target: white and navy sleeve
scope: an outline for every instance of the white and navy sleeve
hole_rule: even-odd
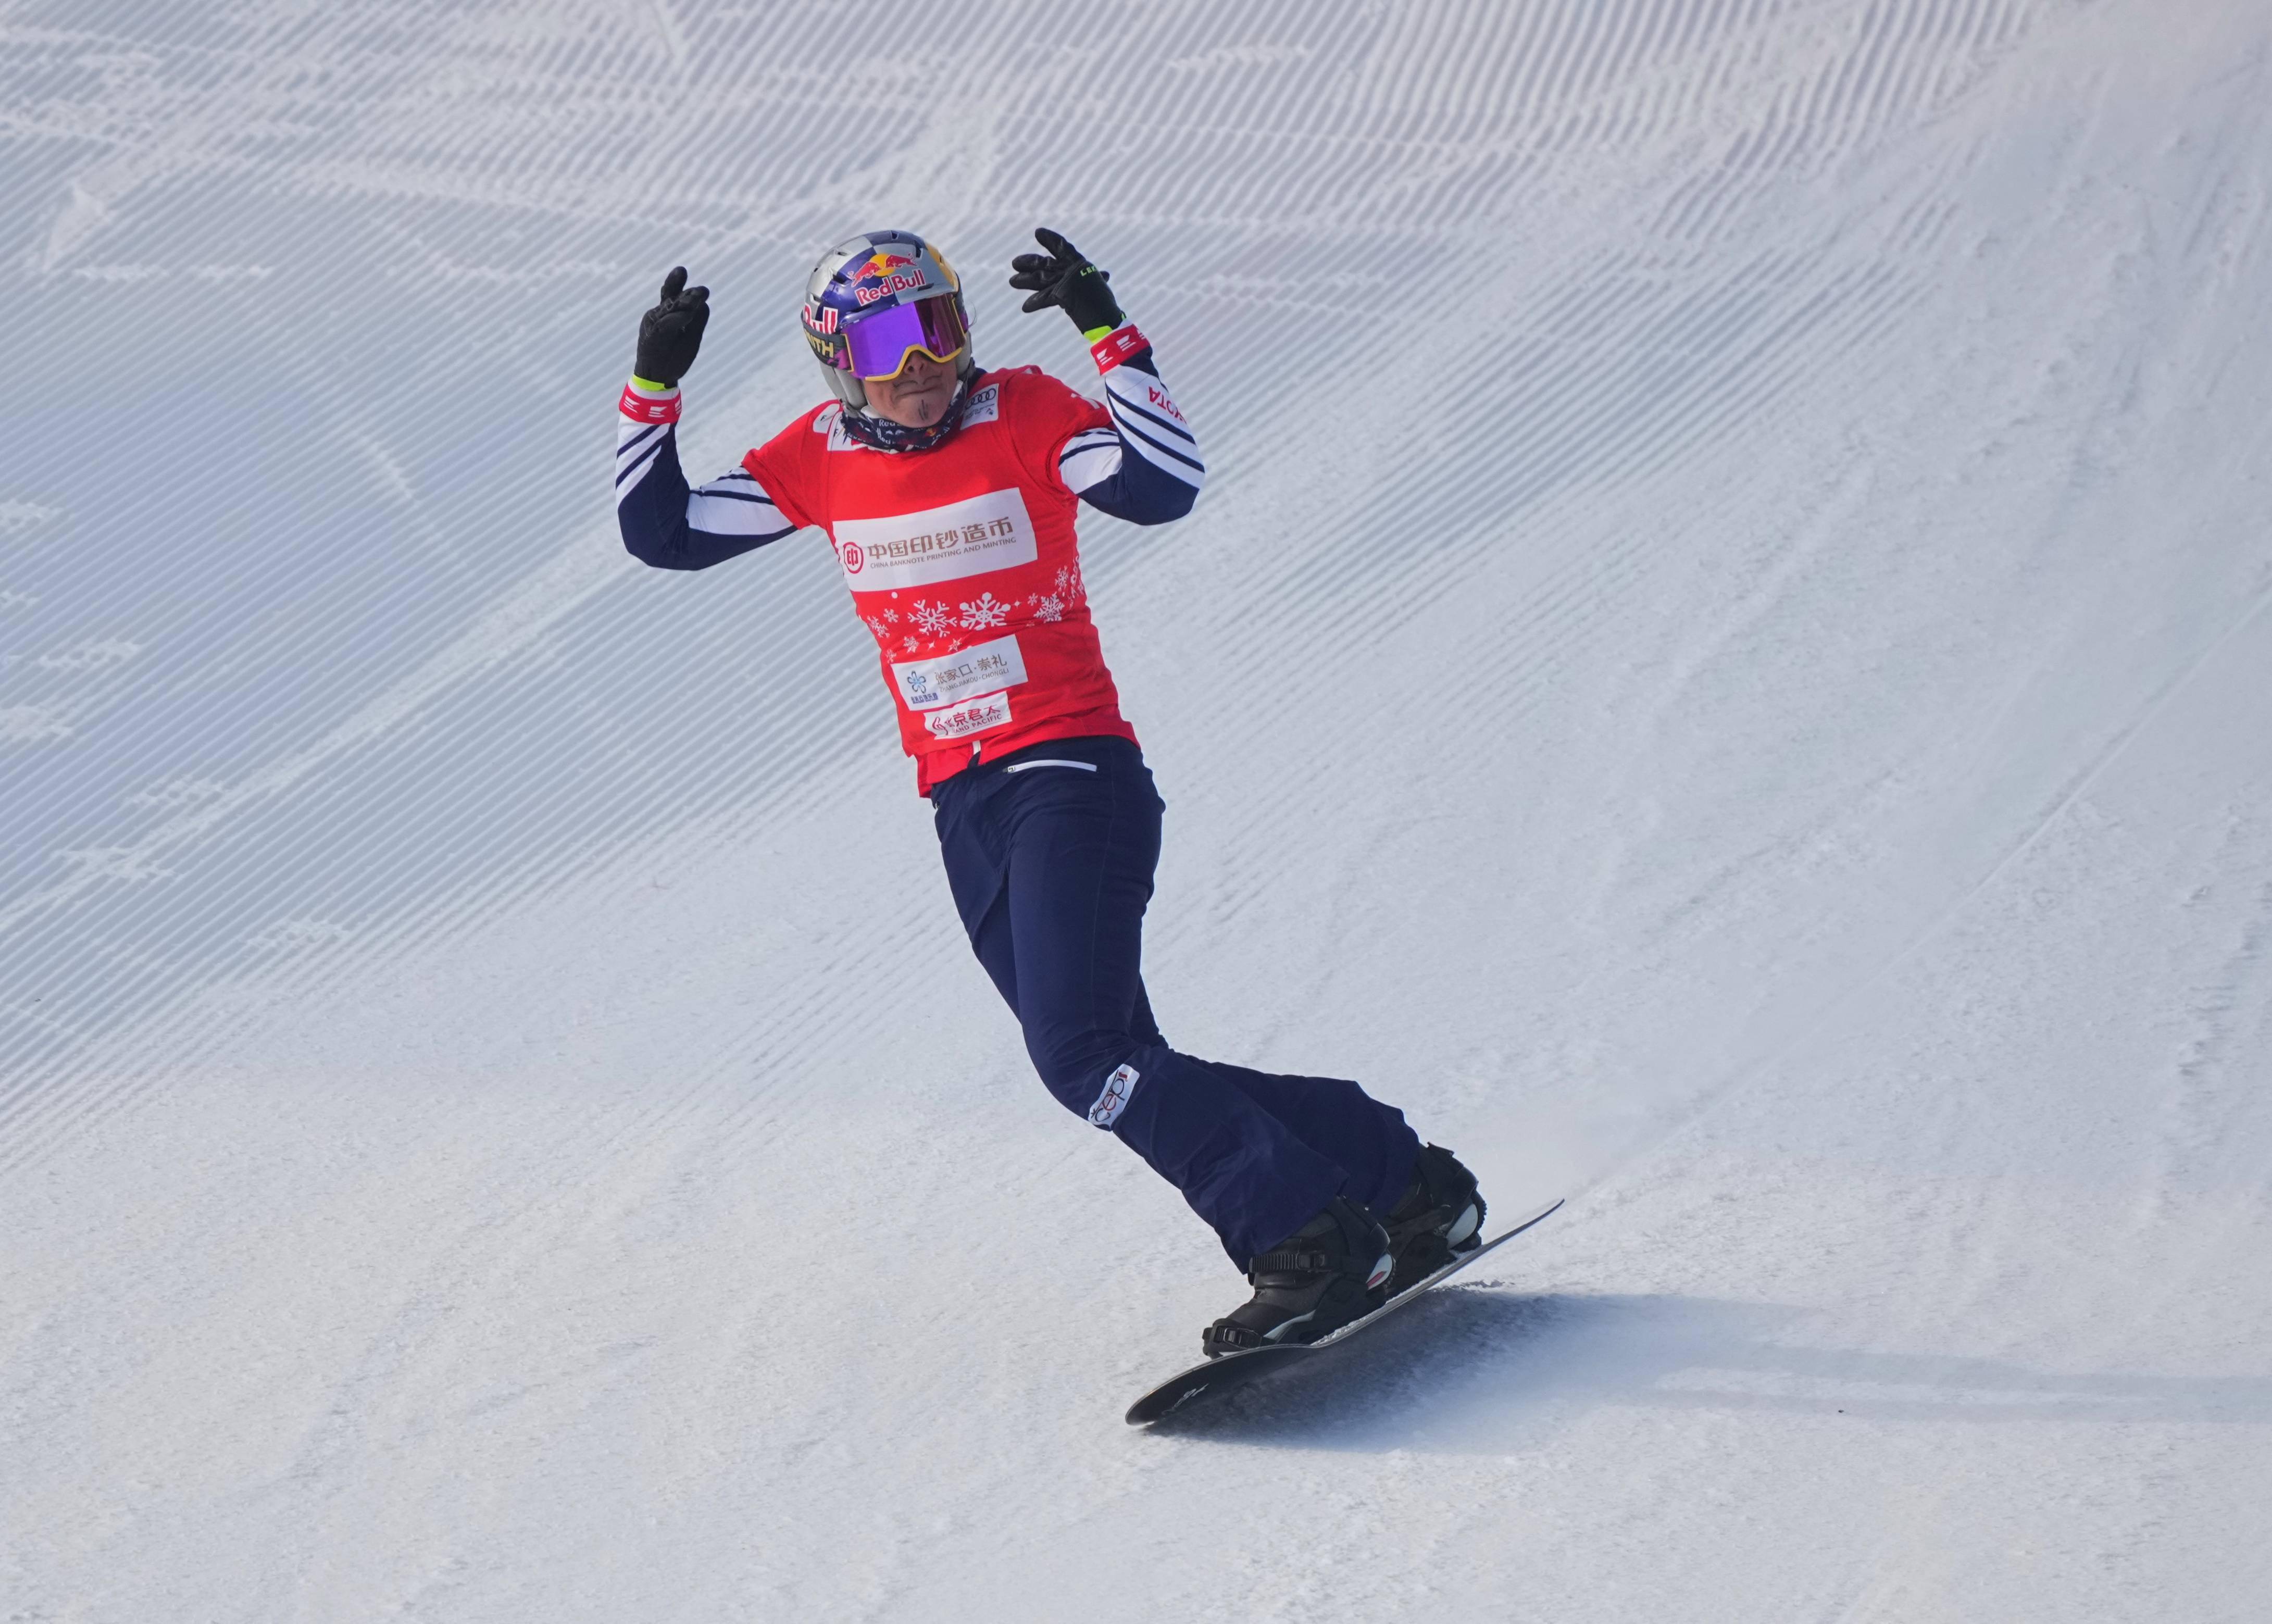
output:
[[[1133,326],[1123,326],[1091,347],[1103,378],[1110,424],[1072,435],[1058,453],[1059,473],[1066,486],[1098,509],[1138,524],[1158,524],[1181,518],[1190,512],[1205,479],[1205,467],[1193,433],[1159,376],[1148,342]]]
[[[679,463],[675,435],[682,402],[678,389],[650,392],[635,384],[626,387],[619,401],[619,432],[616,464],[616,497],[620,529],[627,551],[654,567],[683,570],[704,569],[786,536],[798,528],[784,516],[757,479],[740,468],[699,488],[690,488]]]

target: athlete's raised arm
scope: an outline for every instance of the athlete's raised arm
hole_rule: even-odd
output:
[[[675,433],[683,404],[678,385],[697,355],[708,313],[706,287],[685,288],[686,269],[677,266],[665,278],[660,302],[642,318],[634,374],[619,399],[615,489],[620,529],[626,550],[646,565],[662,568],[698,571],[784,537],[798,528],[785,517],[756,478],[740,468],[701,487],[691,489],[679,463]]]
[[[1057,305],[1081,329],[1103,378],[1112,426],[1072,434],[1058,453],[1058,471],[1066,486],[1098,509],[1138,524],[1168,523],[1190,513],[1206,474],[1195,437],[1159,375],[1149,342],[1123,314],[1109,286],[1109,277],[1058,233],[1043,228],[1034,234],[1047,253],[1017,256],[1010,286],[1030,293],[1021,308],[1029,312]]]

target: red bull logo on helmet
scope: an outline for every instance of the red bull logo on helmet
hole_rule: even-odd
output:
[[[876,251],[850,273],[856,300],[863,306],[899,294],[922,289],[930,285],[924,269],[913,256],[883,249]]]

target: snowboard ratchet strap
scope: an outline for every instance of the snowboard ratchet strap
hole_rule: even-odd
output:
[[[1222,1320],[1209,1327],[1203,1338],[1203,1348],[1210,1358],[1226,1352],[1243,1351],[1264,1346],[1267,1339],[1258,1330]]]
[[[1451,1206],[1440,1204],[1399,1223],[1386,1224],[1394,1240],[1433,1231],[1439,1232],[1446,1231],[1457,1215]]]
[[[1266,1274],[1310,1274],[1336,1272],[1340,1267],[1340,1260],[1322,1251],[1285,1249],[1282,1248],[1258,1254],[1251,1261],[1247,1274],[1250,1283],[1260,1286]]]

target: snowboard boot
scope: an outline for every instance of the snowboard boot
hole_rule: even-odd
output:
[[[1480,1231],[1486,1208],[1475,1177],[1449,1150],[1426,1144],[1417,1153],[1412,1181],[1385,1221],[1394,1265],[1386,1294],[1393,1298],[1482,1243]]]
[[[1278,1246],[1252,1258],[1247,1276],[1255,1289],[1252,1298],[1203,1332],[1203,1351],[1211,1358],[1275,1343],[1307,1343],[1380,1306],[1393,1265],[1387,1233],[1364,1208],[1338,1195],[1319,1215]]]

